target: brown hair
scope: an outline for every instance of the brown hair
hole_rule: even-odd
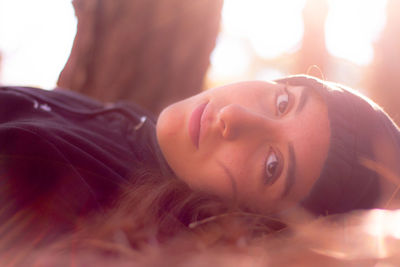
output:
[[[272,220],[268,217],[248,213],[238,208],[233,202],[226,202],[214,196],[201,192],[193,191],[184,183],[172,176],[166,177],[161,175],[158,170],[142,170],[136,172],[134,182],[123,190],[116,198],[115,202],[105,211],[92,214],[84,218],[77,218],[74,230],[67,232],[55,232],[50,225],[46,224],[38,226],[30,210],[22,211],[1,226],[0,230],[3,237],[0,241],[0,246],[4,249],[0,254],[9,255],[11,259],[19,259],[23,262],[33,255],[40,256],[35,260],[40,260],[43,255],[47,258],[52,251],[73,253],[89,253],[101,255],[127,256],[152,244],[165,244],[177,239],[189,241],[196,245],[196,240],[207,243],[233,243],[242,238],[249,238],[284,227],[282,223]],[[8,233],[6,229],[13,230]]]

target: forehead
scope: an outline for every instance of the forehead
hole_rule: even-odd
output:
[[[330,125],[327,107],[321,95],[311,88],[307,87],[304,89],[307,90],[310,95],[308,102],[303,111],[297,115],[296,122],[293,126],[291,133],[296,160],[296,181],[294,185],[294,190],[292,190],[292,198],[298,201],[306,196],[314,183],[318,178],[322,170],[324,164],[327,157],[330,143]]]

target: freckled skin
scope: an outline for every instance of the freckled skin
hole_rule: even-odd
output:
[[[252,81],[233,84],[209,90],[171,105],[162,111],[157,122],[157,138],[162,151],[167,161],[178,177],[195,189],[212,193],[227,198],[233,198],[246,205],[260,211],[278,211],[296,203],[307,195],[313,184],[319,176],[329,148],[330,131],[326,105],[318,95],[310,89],[299,86],[288,86],[287,91],[291,97],[284,115],[277,113],[277,96],[284,93],[285,85],[267,82]],[[201,127],[201,137],[198,149],[193,143],[188,132],[189,121],[193,110],[204,102],[208,102],[205,112],[206,116]],[[266,164],[271,148],[281,153],[282,173],[273,185],[266,185],[263,179]],[[294,185],[288,194],[282,198],[289,166],[288,143],[292,145],[296,160]],[[301,111],[296,112],[303,90],[310,90],[308,99]]]

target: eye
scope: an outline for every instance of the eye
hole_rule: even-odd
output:
[[[265,184],[271,185],[276,181],[279,176],[279,160],[277,154],[272,150],[271,150],[267,158],[265,166],[265,178],[264,180]]]
[[[276,101],[277,115],[281,115],[285,113],[287,111],[289,104],[289,96],[285,89],[285,92],[279,95],[276,99]]]

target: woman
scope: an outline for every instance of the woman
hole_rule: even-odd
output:
[[[234,199],[258,211],[277,212],[299,203],[315,214],[328,214],[344,212],[355,209],[378,207],[386,201],[385,197],[394,192],[398,182],[391,186],[384,180],[379,181],[377,172],[366,167],[365,160],[373,161],[387,167],[400,178],[400,170],[397,163],[400,153],[400,135],[397,127],[379,107],[370,101],[339,85],[321,81],[307,76],[294,76],[278,80],[274,83],[256,82],[245,82],[210,90],[170,106],[161,113],[157,125],[158,140],[166,160],[178,176],[193,188]]]
[[[113,206],[127,188],[157,184],[157,193],[145,189],[146,194],[161,194],[164,190],[170,193],[167,198],[157,198],[168,201],[163,212],[167,213],[172,210],[180,222],[187,225],[194,220],[224,212],[227,208],[220,207],[199,212],[196,206],[204,203],[197,198],[190,199],[189,189],[179,184],[179,190],[170,190],[160,182],[169,184],[173,175],[185,182],[193,190],[216,196],[247,210],[266,213],[281,213],[296,207],[302,207],[317,215],[333,214],[361,208],[381,207],[397,186],[386,182],[366,162],[374,161],[391,173],[400,174],[396,161],[399,156],[399,131],[387,115],[369,101],[340,86],[305,76],[292,76],[272,82],[245,82],[209,90],[167,107],[160,115],[156,123],[149,114],[128,103],[119,103],[107,106],[72,92],[59,89],[47,91],[31,88],[2,87],[0,91],[0,102],[1,196],[1,222],[20,219],[28,227],[43,230],[49,238],[77,227],[79,221]],[[173,199],[183,200],[186,204],[182,206]]]

